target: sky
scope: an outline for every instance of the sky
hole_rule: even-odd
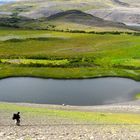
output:
[[[15,1],[17,0],[0,0],[0,5],[6,3]]]
[[[14,1],[16,0],[0,0],[0,2],[7,2]]]
[[[4,2],[11,1],[13,0],[0,0],[0,1]]]

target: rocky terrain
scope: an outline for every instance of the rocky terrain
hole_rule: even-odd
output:
[[[47,124],[45,125],[25,125],[20,127],[12,126],[0,126],[0,139],[5,140],[102,140],[127,140],[139,140],[140,138],[140,127],[136,125],[127,126],[123,125],[117,126],[119,125],[92,125],[84,124],[86,125],[78,124],[74,125],[69,124],[59,125],[51,125]]]
[[[116,22],[121,22],[127,24],[140,24],[140,13],[139,15],[140,11],[139,8],[131,7],[133,8],[125,7],[116,7],[118,8],[113,8],[107,9],[109,10],[104,9],[90,10],[86,12],[89,13],[95,16],[102,18],[106,20],[110,20]]]
[[[100,139],[107,140],[139,140],[140,138],[140,125],[136,124],[101,124],[93,123],[78,121],[70,120],[65,118],[61,118],[56,115],[57,116],[44,116],[37,114],[32,114],[24,112],[20,115],[22,116],[21,121],[21,126],[15,126],[15,125],[12,119],[11,120],[12,110],[6,110],[8,111],[0,110],[0,139],[5,140],[102,140]],[[43,108],[56,109],[67,110],[71,110],[75,111],[77,110],[84,111],[105,112],[109,111],[111,114],[111,112],[115,112],[136,113],[140,113],[140,110],[139,101],[135,101],[137,102],[132,102],[121,104],[112,105],[100,106],[87,107],[65,106],[47,105],[29,104],[16,104],[20,106],[31,107],[37,108],[35,107]]]

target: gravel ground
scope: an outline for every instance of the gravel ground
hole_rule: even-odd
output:
[[[140,131],[136,130],[137,126],[129,126],[129,128],[126,127],[128,126],[115,126],[109,125],[111,126],[95,125],[47,125],[45,126],[24,126],[20,127],[8,126],[0,126],[0,139],[3,140],[16,140],[14,139],[21,140],[25,139],[42,140],[139,140],[140,138]]]
[[[22,114],[22,122],[21,126],[16,126],[9,116],[9,112],[0,111],[0,140],[140,140],[140,125],[113,125],[95,124],[91,124],[79,122],[71,121],[69,120],[56,117],[43,117],[39,118],[38,116],[30,116]],[[73,110],[89,111],[118,112],[140,113],[140,104],[139,106],[140,101],[133,101],[135,102],[131,102],[120,104],[111,105],[87,107],[83,106],[84,107],[68,106],[46,105],[30,104],[26,104],[22,103],[17,105],[27,106],[38,107],[44,107],[56,109]],[[26,120],[23,119],[26,118]]]

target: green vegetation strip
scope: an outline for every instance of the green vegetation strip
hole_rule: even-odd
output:
[[[136,99],[140,99],[140,93],[138,93],[137,95],[136,93],[136,97],[135,95]]]
[[[140,75],[139,77],[140,70],[134,70],[136,71],[131,70],[114,68],[100,68],[93,67],[89,68],[85,67],[77,68],[63,68],[39,67],[25,67],[21,66],[5,65],[0,65],[0,78],[15,77],[20,77],[24,76],[29,77],[35,77],[50,78],[63,79],[61,78],[68,79],[73,79],[88,78],[103,77],[108,76],[108,77],[112,76],[119,77],[126,77],[131,78],[136,80],[140,80]]]
[[[56,66],[65,65],[69,64],[69,61],[67,59],[61,60],[42,60],[28,59],[0,59],[1,64],[2,63],[11,64],[26,65],[42,65],[46,66],[44,65],[48,66],[46,65],[52,66]]]
[[[9,112],[14,112],[19,111],[23,113],[21,114],[30,114],[31,116],[36,114],[36,115],[40,114],[42,116],[46,116],[46,120],[47,118],[47,116],[50,116],[55,117],[53,116],[60,117],[79,121],[92,122],[90,123],[103,124],[140,124],[140,115],[138,114],[131,114],[113,113],[108,113],[92,112],[74,111],[52,109],[32,107],[31,106],[29,107],[20,105],[8,104],[4,103],[0,103],[0,111],[2,112],[6,112],[4,111],[11,113]]]

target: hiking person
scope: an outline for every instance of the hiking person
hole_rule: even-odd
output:
[[[15,120],[16,125],[19,126],[20,126],[20,112],[16,113],[18,114],[13,114],[13,115],[12,119]]]

